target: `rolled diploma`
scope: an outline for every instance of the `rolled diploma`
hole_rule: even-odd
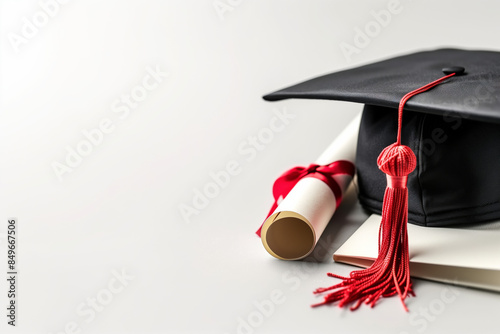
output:
[[[318,179],[310,177],[305,177],[299,181],[278,206],[272,215],[267,218],[262,227],[261,239],[266,250],[274,257],[285,260],[295,260],[303,258],[311,253],[334,213],[336,209],[336,199],[333,192],[328,185]],[[316,161],[317,165],[326,165],[339,160],[346,160],[354,163],[361,115],[359,113],[330,145]],[[338,183],[344,194],[352,179],[349,175],[333,175],[334,180]]]

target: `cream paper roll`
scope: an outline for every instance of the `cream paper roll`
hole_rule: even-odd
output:
[[[266,250],[274,257],[285,260],[296,260],[304,258],[311,253],[334,213],[336,209],[336,199],[330,187],[319,179],[307,177],[300,180],[278,206],[272,215],[267,218],[262,227],[261,234],[261,239]],[[339,160],[346,160],[354,163],[361,116],[359,113],[330,145],[316,161],[317,165],[326,165]],[[344,194],[352,179],[347,175],[337,175],[333,176]]]

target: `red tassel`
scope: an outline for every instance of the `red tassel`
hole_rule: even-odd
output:
[[[316,289],[315,294],[339,288],[340,289],[325,296],[324,301],[312,306],[317,306],[341,300],[338,306],[342,307],[357,300],[357,303],[350,310],[355,310],[364,302],[373,307],[380,297],[389,297],[398,294],[406,311],[407,310],[404,300],[408,294],[414,295],[411,284],[409,268],[409,260],[407,228],[408,204],[408,190],[406,186],[407,176],[416,168],[416,157],[409,147],[395,143],[384,149],[378,159],[378,166],[388,176],[388,185],[385,192],[382,213],[382,220],[379,231],[379,254],[372,266],[365,270],[359,270],[351,272],[350,277],[344,277],[329,273],[328,276],[343,279],[341,283],[328,288]]]
[[[407,232],[408,208],[408,201],[407,176],[416,168],[416,157],[410,148],[401,144],[401,135],[402,117],[404,105],[408,99],[435,86],[455,74],[453,73],[428,84],[405,95],[399,104],[397,142],[385,148],[378,158],[377,163],[379,167],[387,176],[388,182],[383,201],[382,219],[379,231],[379,254],[374,263],[368,269],[352,271],[349,277],[344,277],[331,273],[327,275],[331,277],[342,279],[342,283],[326,288],[319,288],[313,293],[320,293],[335,290],[324,297],[324,301],[313,305],[313,307],[340,301],[338,306],[342,307],[355,302],[351,310],[357,309],[363,302],[373,307],[381,297],[387,297],[398,294],[405,310],[408,311],[404,301],[408,295],[414,295],[410,278],[408,237]]]

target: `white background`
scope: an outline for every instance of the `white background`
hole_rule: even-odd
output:
[[[18,217],[19,229],[18,327],[6,326],[6,279],[0,280],[1,333],[364,333],[497,333],[500,294],[415,280],[416,298],[409,299],[410,314],[403,312],[398,298],[383,299],[374,310],[364,307],[354,313],[333,306],[311,309],[308,305],[318,301],[311,290],[336,282],[325,275],[329,271],[347,275],[352,267],[333,263],[331,255],[365,218],[352,191],[324,236],[320,252],[308,262],[283,262],[269,256],[254,233],[271,205],[272,181],[287,168],[313,162],[362,106],[332,101],[285,101],[271,104],[260,99],[264,94],[311,77],[410,52],[445,47],[500,50],[499,4],[486,1],[401,1],[398,9],[356,54],[346,57],[340,45],[354,45],[355,32],[375,22],[374,13],[388,8],[388,1],[247,1],[73,0],[61,5],[45,23],[39,1],[2,0],[0,4],[0,148],[0,216],[1,278],[5,274],[7,218]],[[53,169],[54,162],[65,164],[68,147],[75,149],[85,138],[81,131],[96,129],[105,118],[113,122],[113,128],[70,173],[63,173],[61,182]],[[196,193],[212,182],[211,174],[222,170],[233,160],[239,164],[238,172],[196,213],[184,219],[178,208],[191,205]],[[148,68],[170,73],[126,117],[112,109],[116,100],[140,86]],[[251,153],[251,137],[266,133],[276,112],[289,114],[293,118]],[[12,36],[22,36],[23,26],[37,18],[40,27],[16,47]],[[106,303],[92,318],[87,304],[93,297]],[[124,271],[131,277],[123,288],[114,279],[114,273]],[[264,302],[280,292],[279,303]],[[226,4],[224,13],[216,10],[214,4]],[[89,313],[78,314],[78,306]],[[256,303],[268,308],[261,312]]]

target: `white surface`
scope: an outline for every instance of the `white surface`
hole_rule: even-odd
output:
[[[21,32],[24,16],[29,20],[41,10],[38,1],[4,0],[0,2],[0,150],[0,190],[1,234],[10,216],[19,219],[19,326],[12,330],[1,315],[1,333],[60,333],[74,321],[84,333],[237,333],[242,321],[251,318],[255,327],[245,329],[250,333],[445,333],[498,332],[499,294],[464,288],[451,289],[446,285],[416,280],[417,297],[408,301],[411,313],[405,315],[397,298],[384,300],[374,309],[362,308],[355,313],[333,307],[308,308],[316,300],[311,291],[332,282],[324,273],[348,274],[352,267],[332,263],[332,253],[365,218],[353,198],[348,196],[324,234],[310,262],[283,262],[270,257],[254,233],[272,203],[271,184],[284,169],[312,162],[362,107],[354,104],[328,101],[289,101],[266,103],[261,95],[314,76],[413,51],[445,46],[500,49],[498,16],[500,4],[487,1],[401,1],[399,12],[348,60],[341,51],[342,43],[353,44],[357,28],[362,29],[375,20],[372,12],[388,8],[388,1],[233,1],[221,21],[211,1],[70,0],[15,53],[7,34]],[[65,161],[68,147],[75,149],[85,138],[81,131],[101,127],[109,131],[108,118],[115,126],[79,164],[59,181],[50,164]],[[140,93],[144,78],[157,69],[170,74],[145,83],[154,87],[133,109],[120,102],[121,94]],[[113,270],[123,270],[134,278],[109,301],[110,282],[116,292]],[[199,211],[185,220],[179,212],[180,205],[190,205],[196,198]],[[108,303],[92,318],[87,298],[99,298]],[[227,169],[232,172],[228,178],[221,177],[219,192],[212,184],[212,174]],[[255,304],[272,297],[273,303],[263,314]],[[6,302],[6,281],[0,279],[0,305]],[[207,187],[212,197],[203,202],[197,193]]]

